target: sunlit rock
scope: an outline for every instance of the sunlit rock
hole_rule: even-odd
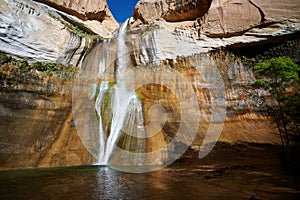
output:
[[[0,30],[1,32],[0,50],[16,57],[27,59],[31,61],[56,62],[68,65],[76,65],[80,62],[81,56],[84,51],[86,39],[79,36],[66,27],[61,17],[50,7],[35,3],[31,1],[17,1],[19,0],[10,1],[4,0],[1,4],[1,10],[0,14],[1,26]]]
[[[200,158],[205,157],[217,141],[263,143],[278,143],[279,139],[275,135],[269,119],[261,108],[263,103],[259,97],[269,95],[266,91],[249,87],[256,79],[250,67],[224,51],[216,51],[224,47],[235,47],[260,44],[269,44],[279,38],[284,39],[300,31],[299,2],[287,0],[284,4],[278,1],[239,0],[235,1],[193,1],[142,0],[138,3],[132,17],[116,31],[117,25],[110,15],[105,3],[100,1],[92,5],[93,1],[40,1],[48,5],[28,1],[5,1],[1,5],[0,50],[17,57],[24,58],[30,61],[41,61],[61,63],[67,65],[81,66],[74,82],[57,82],[47,78],[36,81],[34,77],[42,72],[34,72],[11,80],[12,73],[5,72],[1,77],[1,94],[0,98],[1,122],[0,160],[2,168],[40,167],[87,164],[105,164],[121,168],[128,171],[127,166],[134,166],[143,171],[142,166],[152,166],[156,169],[170,163],[179,157],[191,145],[194,150],[200,151]],[[77,24],[82,29],[99,36],[95,39],[88,39],[75,33],[65,23]]]

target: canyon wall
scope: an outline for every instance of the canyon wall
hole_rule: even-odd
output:
[[[282,1],[278,0],[274,1],[244,0],[190,0],[186,1],[164,0],[140,0],[136,6],[133,16],[135,20],[140,20],[142,23],[147,24],[155,23],[155,21],[160,20],[164,21],[164,24],[175,28],[189,31],[198,38],[202,34],[211,37],[217,37],[219,38],[245,34],[255,28],[260,26],[263,27],[275,28],[273,24],[279,23],[276,28],[280,28],[280,22],[284,26],[284,21],[293,19],[299,21],[299,9],[300,3],[296,1]]]
[[[274,133],[274,128],[270,126],[270,121],[260,109],[259,97],[264,92],[252,90],[249,86],[255,79],[251,69],[238,60],[230,59],[232,55],[226,55],[210,52],[233,45],[248,46],[260,44],[271,44],[277,40],[283,41],[287,38],[299,37],[300,23],[300,2],[290,0],[284,1],[236,0],[190,0],[186,1],[164,0],[140,0],[136,5],[133,15],[130,19],[125,43],[128,48],[131,65],[141,68],[153,63],[176,70],[193,85],[200,104],[209,100],[209,94],[205,90],[202,75],[204,69],[209,70],[212,65],[219,70],[224,83],[227,114],[220,140],[227,142],[244,142],[279,143],[279,139]],[[28,75],[20,76],[21,80],[10,81],[12,74],[1,70],[0,85],[0,169],[16,168],[68,166],[94,163],[95,159],[85,147],[77,134],[72,111],[72,89],[74,82],[64,80]],[[115,53],[117,45],[106,38],[113,38],[118,25],[111,14],[105,1],[73,1],[39,0],[35,1],[25,0],[1,0],[0,11],[0,51],[32,62],[38,61],[59,63],[69,66],[91,66],[96,74],[101,64],[102,52],[109,49]],[[147,98],[143,105],[143,110],[148,111],[152,102],[164,102],[163,105],[171,111],[178,110],[179,106],[177,101],[168,90],[163,87],[152,86],[139,88],[140,98]],[[163,130],[149,141],[151,151],[163,147],[176,132],[179,121],[172,123],[167,123]],[[198,149],[203,139],[208,124],[201,124],[193,146]],[[116,57],[110,57],[110,74],[105,79],[114,82],[115,66],[117,62]],[[76,26],[94,36],[87,37],[74,31],[72,26]],[[195,64],[196,59],[201,55],[208,55],[212,58]],[[146,68],[139,78],[146,80],[151,70]],[[145,122],[149,124],[149,116],[145,116]],[[180,90],[185,91],[185,86],[181,85]]]
[[[119,25],[112,15],[105,0],[78,0],[74,1],[70,0],[62,0],[64,1],[56,0],[34,0],[34,1],[43,3],[62,12],[74,17],[70,17],[69,21],[70,20],[74,19],[73,23],[78,24],[82,27],[88,31],[91,31],[104,37],[111,37],[111,33],[112,33],[117,29]],[[81,19],[76,21],[76,18]]]
[[[71,65],[76,66],[80,64],[86,51],[91,45],[94,39],[87,37],[87,38],[75,31],[76,27],[81,27],[93,34],[98,34],[99,39],[112,36],[112,32],[118,28],[117,22],[113,19],[108,11],[105,19],[99,21],[91,20],[87,20],[83,21],[80,19],[63,12],[55,9],[43,4],[27,0],[24,1],[16,0],[11,1],[7,0],[3,0],[0,7],[1,10],[0,15],[1,25],[0,29],[1,33],[0,50],[1,51],[17,57],[26,59],[30,61],[53,62],[60,63],[66,65]],[[109,28],[105,28],[107,23],[109,24]]]
[[[72,109],[72,94],[73,80],[62,78],[52,76],[47,78],[39,72],[33,71],[25,73],[25,71],[21,77],[18,73],[7,70],[12,63],[1,65],[0,80],[0,168],[17,168],[48,167],[65,166],[87,164],[92,163],[92,157],[83,145],[77,134],[73,120]]]

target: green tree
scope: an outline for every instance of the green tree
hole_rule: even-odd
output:
[[[299,73],[300,69],[298,65],[292,61],[292,59],[288,57],[277,57],[279,58],[274,58],[259,63],[254,67],[254,71],[259,75],[260,79],[256,80],[253,84],[254,87],[260,87],[268,90],[270,94],[270,98],[265,100],[268,114],[271,116],[275,123],[279,132],[281,139],[283,150],[286,151],[288,150],[290,143],[290,138],[292,135],[299,134],[299,117],[295,117],[295,113],[297,116],[300,112],[294,109],[299,109],[300,103],[299,96],[299,89],[296,87],[299,86]]]

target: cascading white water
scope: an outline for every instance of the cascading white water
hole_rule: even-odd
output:
[[[209,104],[212,98],[210,95],[219,94],[219,89],[215,92],[209,90],[217,84],[217,88],[223,88],[218,85],[218,81],[209,84],[204,92],[201,88],[196,90],[205,97],[201,109],[201,113],[206,115],[200,118],[199,106],[195,94],[195,88],[191,86],[190,77],[187,78],[162,61],[173,52],[174,47],[168,47],[166,50],[155,41],[157,37],[156,32],[143,34],[139,34],[132,30],[127,34],[128,19],[120,28],[111,40],[106,39],[100,43],[96,44],[87,55],[80,75],[77,80],[74,94],[84,94],[80,96],[74,96],[73,106],[75,110],[76,127],[83,142],[87,148],[97,160],[97,164],[105,165],[132,172],[142,172],[149,171],[160,166],[168,164],[178,158],[192,142],[197,132],[199,121],[202,120],[205,125],[209,123],[213,104]],[[217,73],[209,73],[213,65],[209,62],[206,67],[202,62],[207,60],[200,55],[186,60],[195,69],[200,73],[197,79],[201,83],[205,83],[210,80],[217,80]],[[213,133],[220,133],[219,118],[215,113],[213,119],[218,124],[209,129],[214,139],[219,136]],[[208,144],[213,140],[205,140]],[[193,70],[192,78],[196,77]],[[153,109],[157,108],[157,103],[161,109]]]
[[[100,165],[106,164],[106,161],[104,160],[105,152],[105,146],[106,135],[103,129],[103,123],[101,113],[101,104],[103,103],[103,99],[106,93],[109,88],[109,84],[108,81],[103,81],[100,85],[100,86],[98,90],[98,94],[95,105],[96,112],[98,116],[99,120],[99,147],[98,164],[102,164]]]
[[[115,77],[117,83],[111,88],[108,81],[102,81],[98,89],[98,95],[95,104],[96,113],[97,113],[99,121],[99,139],[98,164],[108,164],[110,158],[114,151],[115,146],[122,131],[122,129],[126,129],[125,133],[129,132],[129,135],[138,133],[140,135],[144,134],[143,120],[142,116],[142,104],[135,94],[134,85],[124,74],[130,65],[128,51],[126,44],[126,30],[128,23],[127,19],[121,26],[118,32],[117,37],[118,46],[117,55],[117,65]],[[111,110],[112,117],[110,127],[110,133],[105,133],[103,126],[104,126],[101,110],[104,99],[107,94],[107,92],[113,88],[113,94],[110,96],[112,105]],[[106,40],[103,44],[104,51],[101,56],[101,61],[99,67],[99,75],[101,76],[105,71],[107,63],[107,56],[104,49],[108,42]],[[142,146],[141,142],[136,145]],[[138,126],[137,128],[133,128],[134,126]],[[143,147],[137,147],[141,149]],[[139,164],[142,161],[138,161]]]
[[[116,78],[117,82],[114,88],[113,105],[112,109],[113,116],[111,124],[111,131],[107,141],[105,149],[104,162],[108,163],[110,157],[113,151],[116,142],[120,134],[120,131],[122,128],[128,105],[134,92],[132,85],[128,84],[122,75],[122,72],[127,69],[125,68],[129,65],[127,51],[127,47],[125,42],[126,30],[128,23],[128,18],[121,26],[119,30],[118,37],[118,44],[117,65]]]

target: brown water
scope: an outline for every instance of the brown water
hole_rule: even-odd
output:
[[[188,171],[176,170],[171,170],[169,167],[159,171],[143,174],[131,174],[119,172],[104,166],[85,166],[81,167],[75,167],[48,169],[18,170],[19,171],[4,171],[0,172],[0,199],[70,199],[74,200],[79,199],[220,199],[229,199],[233,196],[237,197],[250,196],[242,192],[225,189],[197,180],[197,177],[189,176]]]
[[[185,157],[172,165],[155,172],[139,174],[120,172],[105,166],[86,166],[40,169],[15,170],[7,171],[0,171],[0,199],[6,200],[31,199],[36,200],[45,199],[54,200],[65,199],[63,200],[114,199],[176,199],[180,200],[225,199],[286,199],[300,199],[300,184],[299,175],[289,170],[282,170],[276,153],[280,147],[268,145],[249,144],[232,146],[224,144],[220,144],[204,159],[197,159],[197,153],[192,152],[188,153]]]

